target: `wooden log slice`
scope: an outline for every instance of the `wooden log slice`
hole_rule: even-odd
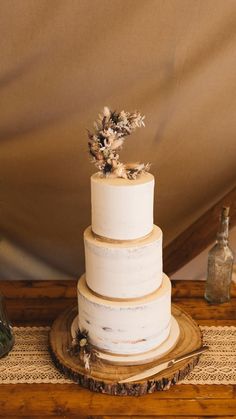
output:
[[[92,391],[115,395],[133,395],[137,396],[156,391],[168,389],[172,385],[183,379],[194,367],[198,363],[199,356],[194,357],[180,362],[168,369],[159,373],[153,377],[137,382],[120,384],[118,381],[141,372],[156,365],[199,348],[202,346],[202,339],[200,329],[194,320],[178,306],[172,304],[172,314],[178,322],[180,330],[180,336],[176,345],[168,354],[157,360],[144,365],[135,365],[115,366],[100,360],[92,362],[90,371],[86,371],[84,367],[80,362],[77,356],[71,354],[70,349],[72,344],[71,325],[77,313],[77,307],[69,308],[56,319],[50,331],[49,342],[50,352],[54,363],[57,368],[69,378],[86,388]]]

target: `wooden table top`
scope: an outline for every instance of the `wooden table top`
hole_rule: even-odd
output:
[[[112,396],[94,393],[82,388],[76,384],[5,384],[0,386],[0,416],[5,419],[22,418],[41,419],[47,417],[54,418],[92,418],[96,419],[137,418],[179,418],[184,417],[193,419],[206,417],[221,418],[236,418],[236,386],[230,385],[175,385],[169,390],[139,397],[132,397]],[[30,281],[0,281],[0,292],[5,295],[9,317],[14,325],[50,325],[53,321],[63,310],[76,304],[76,281]],[[204,283],[197,281],[172,281],[173,290],[172,300],[190,314],[201,325],[236,325],[236,286],[232,285],[232,297],[230,302],[220,305],[210,305],[203,299]]]

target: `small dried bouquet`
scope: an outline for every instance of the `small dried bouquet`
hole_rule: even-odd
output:
[[[150,165],[141,163],[131,163],[125,164],[120,162],[117,150],[122,147],[125,137],[129,135],[138,127],[144,126],[144,117],[140,113],[136,111],[132,113],[126,112],[122,110],[121,112],[111,111],[108,107],[104,107],[103,113],[99,115],[98,120],[94,122],[95,129],[94,133],[88,131],[89,142],[88,143],[90,155],[92,156],[92,160],[100,171],[105,175],[121,178],[134,179],[141,173],[149,170]]]
[[[72,341],[72,345],[70,349],[69,350],[73,355],[78,356],[80,360],[84,366],[86,370],[90,370],[91,365],[90,364],[91,361],[96,361],[97,359],[97,352],[94,347],[90,344],[89,340],[88,333],[87,331],[82,331],[82,332],[78,329],[75,336]]]

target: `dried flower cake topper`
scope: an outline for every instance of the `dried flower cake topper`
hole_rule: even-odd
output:
[[[145,126],[144,121],[145,117],[136,111],[132,113],[126,112],[123,109],[121,112],[111,111],[108,107],[104,107],[103,113],[99,115],[98,120],[94,122],[95,129],[94,133],[88,131],[89,142],[88,143],[90,155],[92,156],[92,160],[100,171],[107,176],[130,179],[135,179],[141,173],[149,170],[150,166],[149,164],[137,163],[129,163],[125,164],[120,162],[117,150],[122,147],[125,137],[129,135],[138,127]]]

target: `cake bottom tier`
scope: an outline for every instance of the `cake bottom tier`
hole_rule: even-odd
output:
[[[97,295],[90,290],[87,285],[85,275],[81,277],[78,283],[79,326],[79,330],[88,332],[89,341],[93,345],[101,350],[110,352],[116,354],[136,354],[145,352],[153,349],[165,341],[169,335],[171,319],[171,284],[169,279],[164,273],[162,284],[156,291],[149,295],[144,297],[131,300],[114,300],[103,298]]]

